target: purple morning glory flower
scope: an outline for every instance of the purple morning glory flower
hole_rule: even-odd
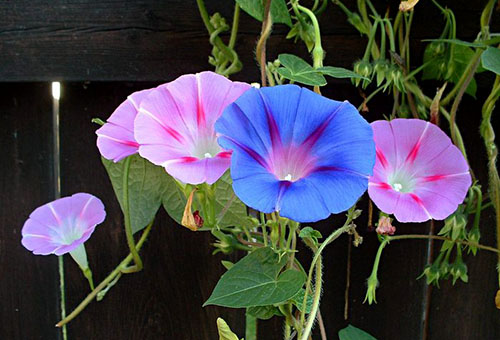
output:
[[[338,213],[349,209],[365,191],[375,162],[375,148],[371,127],[350,103],[331,100],[321,96],[307,89],[292,85],[284,85],[259,89],[252,89],[246,92],[226,109],[215,125],[216,131],[220,134],[219,143],[223,148],[233,150],[231,165],[231,172],[235,193],[244,203],[253,208],[266,213],[277,211],[283,216],[299,222],[312,222],[326,218],[332,213]]]
[[[375,204],[379,209],[388,214],[393,214],[399,222],[423,222],[431,219],[442,220],[452,214],[463,201],[471,184],[471,176],[469,172],[469,167],[460,150],[453,144],[448,136],[438,127],[432,123],[416,119],[395,119],[391,121],[376,121],[371,124],[373,129],[376,146],[376,162],[373,175],[370,179],[368,193]]]
[[[69,252],[72,256],[82,268],[88,268],[87,260],[83,243],[88,240],[97,225],[103,222],[106,214],[103,203],[95,196],[85,193],[78,193],[71,196],[58,199],[39,207],[32,212],[22,228],[22,243],[24,247],[31,251],[36,255],[43,255],[54,254],[59,256]]]

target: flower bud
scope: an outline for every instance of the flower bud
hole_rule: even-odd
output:
[[[467,267],[459,257],[451,267],[450,269],[450,273],[453,277],[453,285],[455,284],[459,277],[463,282],[468,283]]]
[[[376,227],[376,232],[381,235],[394,235],[396,229],[391,223],[392,221],[393,220],[386,216],[381,216],[379,220],[377,228]]]
[[[380,86],[385,78],[387,73],[389,70],[389,63],[384,59],[379,59],[374,63],[374,67],[373,69],[376,76],[377,86]]]
[[[368,301],[369,305],[371,305],[374,301],[376,304],[376,290],[379,285],[379,283],[377,277],[372,275],[368,278],[367,283],[367,291],[364,302]]]

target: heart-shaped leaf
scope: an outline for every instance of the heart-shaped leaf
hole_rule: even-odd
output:
[[[171,189],[168,183],[172,180],[162,167],[158,167],[136,154],[131,156],[128,178],[128,185],[129,207],[132,230],[133,233],[140,231],[150,223],[161,205],[163,193]],[[112,184],[115,194],[123,211],[123,179],[125,168],[126,160],[115,163],[102,157],[102,160]]]
[[[323,75],[313,68],[312,66],[302,59],[294,55],[288,54],[280,54],[278,58],[280,62],[283,67],[278,68],[277,72],[282,76],[287,79],[307,85],[314,86],[323,86],[327,84],[327,82]]]
[[[232,179],[228,170],[216,183],[215,196],[215,211],[217,217],[222,216],[221,220],[219,222],[219,227],[240,226],[247,220],[247,208],[235,194],[232,187]]]
[[[293,297],[300,289],[303,285],[306,278],[304,274],[296,270],[290,269],[280,273],[287,261],[287,256],[280,256],[274,252],[271,248],[265,247],[256,250],[246,256],[229,269],[221,278],[217,284],[212,294],[203,305],[215,305],[236,308],[271,305],[287,301]]]

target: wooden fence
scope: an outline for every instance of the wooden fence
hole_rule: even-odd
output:
[[[94,117],[106,118],[131,92],[172,80],[180,75],[210,69],[207,59],[211,48],[194,0],[106,0],[2,1],[0,5],[0,279],[0,340],[61,339],[60,330],[53,327],[60,315],[58,264],[55,256],[34,256],[21,246],[21,227],[34,208],[55,198],[55,183],[60,180],[63,196],[82,191],[94,194],[104,200],[108,216],[86,245],[96,281],[104,278],[127,253],[121,214],[95,144],[95,125],[89,121]],[[360,220],[358,228],[365,238],[362,246],[348,250],[349,239],[345,235],[329,247],[325,255],[325,282],[321,311],[330,340],[336,338],[337,331],[350,323],[371,333],[380,340],[423,339],[500,339],[500,311],[493,306],[497,286],[494,256],[486,252],[465,258],[469,268],[469,284],[444,282],[440,288],[428,289],[424,279],[417,280],[427,260],[428,243],[424,241],[398,241],[388,246],[384,252],[379,272],[378,305],[363,304],[366,285],[378,244],[376,234],[366,228],[366,218]],[[209,233],[194,233],[177,225],[162,211],[143,250],[145,269],[140,273],[124,276],[101,302],[94,302],[68,326],[69,339],[217,339],[216,318],[221,315],[239,335],[244,335],[244,311],[202,306],[224,269],[220,263],[224,256],[211,256],[213,239]],[[365,42],[348,23],[340,9],[330,5],[321,22],[327,65],[350,67],[363,54]],[[479,75],[478,101],[466,96],[459,115],[472,167],[483,185],[487,183],[483,143],[479,136],[480,104],[484,99],[491,76]],[[252,54],[261,25],[243,13],[237,49],[244,64],[244,70],[232,78],[245,81],[258,81],[258,70]],[[424,45],[420,39],[437,37],[442,29],[442,17],[429,1],[422,0],[416,8],[412,45],[420,59]],[[441,0],[456,12],[459,38],[473,40],[478,30],[480,10],[486,1]],[[87,284],[76,265],[68,259],[65,263],[67,308],[72,310],[88,292]],[[285,39],[286,29],[277,25],[268,44],[268,58],[283,52],[293,52],[308,57],[304,47]],[[355,104],[362,102],[358,92],[348,81],[333,81],[323,93],[330,98],[348,99]],[[50,81],[62,81],[59,130],[53,128]],[[282,326],[278,319],[259,323],[259,339],[281,339]],[[483,215],[481,243],[494,244],[493,210],[489,209]],[[381,117],[389,109],[390,97],[382,96],[373,102],[366,117],[370,121]],[[233,0],[206,0],[210,12],[219,11],[230,20]],[[399,225],[400,233],[427,233],[428,225]],[[337,226],[339,219],[334,217],[317,225],[324,235]],[[60,155],[53,153],[53,133],[60,134]],[[61,170],[59,178],[54,178],[54,166],[59,162]],[[306,261],[310,255],[302,248],[299,256]],[[375,4],[382,9],[388,2],[379,0]],[[428,88],[432,89],[438,85],[431,82]]]

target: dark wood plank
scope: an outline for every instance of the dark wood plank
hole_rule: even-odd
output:
[[[211,237],[209,233],[194,233],[175,224],[165,213],[161,213],[148,241],[145,245],[143,255],[145,267],[143,272],[123,277],[101,302],[94,302],[76,319],[69,326],[70,339],[102,338],[107,339],[212,339],[217,336],[216,317],[221,316],[238,332],[244,335],[244,323],[243,312],[214,307],[200,307],[208,297],[224,269],[220,263],[222,256],[212,256]],[[90,119],[97,116],[106,117],[130,92],[149,86],[145,84],[90,84],[72,83],[65,86],[61,103],[62,183],[63,196],[80,191],[90,192],[101,198],[106,205],[107,215],[106,221],[99,227],[87,244],[89,258],[96,280],[103,279],[127,253],[126,242],[122,228],[122,217],[97,149],[95,145],[95,125],[90,123]],[[70,259],[66,263],[69,308],[76,306],[88,291],[87,284],[76,265]]]
[[[500,311],[495,306],[494,298],[498,288],[498,276],[495,270],[497,263],[497,258],[495,254],[487,251],[480,251],[476,256],[464,254],[464,261],[468,267],[469,282],[465,284],[459,280],[454,287],[451,282],[447,282],[439,289],[433,289],[430,319],[430,339],[443,339],[451,334],[455,335],[454,339],[500,339]],[[465,97],[458,115],[459,124],[463,126],[464,141],[467,148],[470,163],[483,188],[487,187],[488,180],[487,173],[487,163],[483,143],[477,128],[466,129],[465,126],[479,126],[481,109],[471,97]],[[495,246],[495,217],[493,208],[489,208],[483,212],[481,220],[481,243]],[[478,92],[479,102],[483,102],[490,89]],[[494,114],[496,126],[500,123],[498,106]],[[439,250],[436,246],[436,255]]]
[[[0,161],[0,299],[0,318],[2,322],[0,333],[0,339],[41,339],[50,340],[58,338],[58,330],[53,326],[59,312],[59,299],[57,261],[55,256],[35,256],[21,245],[21,228],[33,209],[53,199],[52,178],[51,110],[50,87],[46,84],[0,84],[0,143],[2,150]]]
[[[124,2],[116,0],[100,1],[93,0],[79,1],[60,0],[49,3],[40,0],[30,1],[0,1],[0,79],[5,81],[100,80],[157,81],[170,79],[171,74],[191,73],[211,68],[207,61],[211,48],[208,41],[208,35],[199,16],[195,1],[171,0],[167,1],[137,0]],[[350,67],[355,59],[362,56],[365,42],[347,22],[344,14],[335,6],[331,5],[321,18],[323,44],[327,53],[325,64]],[[242,77],[258,79],[252,52],[261,27],[259,23],[243,13],[241,17],[241,32],[237,49],[245,66]],[[438,36],[443,26],[441,13],[429,2],[422,2],[416,12],[413,39],[432,38]],[[469,0],[441,1],[455,10],[459,22],[458,33],[463,38],[473,38],[477,35],[480,10],[485,0],[476,1],[481,4],[470,9]],[[270,49],[280,53],[291,52],[307,57],[308,53],[303,47],[285,39],[287,28],[282,25],[276,25],[270,43]],[[231,22],[233,1],[217,1],[206,1],[210,13],[220,12]],[[385,11],[386,1],[375,1],[381,12]],[[397,2],[391,7],[394,13]]]

